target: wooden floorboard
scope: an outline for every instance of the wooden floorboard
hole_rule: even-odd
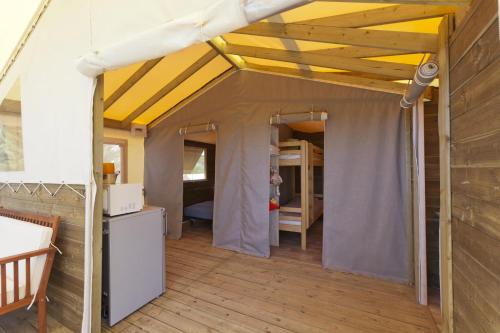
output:
[[[294,233],[280,232],[280,248],[273,248],[271,258],[258,258],[212,247],[210,225],[195,225],[185,230],[181,240],[167,240],[166,257],[167,292],[112,327],[103,326],[102,331],[106,333],[165,332],[179,333],[184,332],[225,332],[248,333],[256,332],[289,333],[337,332],[342,333],[415,333],[438,332],[430,308],[415,304],[413,287],[362,276],[327,270],[321,268],[321,222],[317,222],[310,230],[308,237],[308,251],[300,250],[300,237]],[[22,310],[0,318],[0,332],[37,332],[36,311]],[[65,333],[70,331],[49,317],[49,332]]]
[[[22,309],[0,316],[0,333],[38,333],[38,323],[36,306],[33,306],[30,310]],[[72,331],[64,326],[48,315],[47,318],[47,331],[53,333],[71,333]]]
[[[273,248],[271,258],[258,258],[212,247],[211,231],[208,224],[196,224],[184,230],[182,240],[167,240],[166,259],[167,292],[112,328],[104,327],[106,332],[257,332],[339,332],[344,333],[411,332],[438,332],[429,308],[415,304],[413,287],[361,276],[326,270],[321,267],[321,222],[317,222],[310,230],[308,237],[308,251],[300,250],[300,237],[292,233],[281,232],[280,237],[280,248]]]

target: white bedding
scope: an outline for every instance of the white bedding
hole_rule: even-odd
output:
[[[291,225],[295,225],[299,226],[301,225],[301,221],[289,220],[280,219],[279,222],[280,224]]]
[[[52,235],[52,229],[50,228],[6,217],[0,216],[0,258],[3,258],[49,247]],[[30,268],[31,268],[30,277],[32,294],[34,294],[38,289],[46,258],[46,255],[31,258]],[[7,284],[6,291],[0,290],[0,295],[5,292],[7,293],[7,303],[13,302],[14,298],[14,275],[13,264],[8,264],[6,270]],[[19,261],[19,294],[20,300],[26,296],[26,265],[25,260]]]
[[[314,197],[314,201],[313,212],[314,221],[313,222],[321,216],[323,212],[323,199],[321,198]],[[301,207],[301,201],[299,196],[297,196],[285,204],[282,205],[282,207],[299,208]],[[279,222],[280,224],[293,225],[301,225],[301,221],[289,220],[286,219],[286,215],[282,216]],[[293,216],[293,213],[288,213],[289,215],[292,214]],[[295,215],[299,216],[301,215],[297,214]]]
[[[281,154],[280,156],[279,154],[279,159],[287,160],[296,159],[300,159],[301,155],[299,154]]]

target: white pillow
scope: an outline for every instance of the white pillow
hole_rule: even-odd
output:
[[[49,247],[52,235],[52,228],[42,226],[6,217],[0,216],[0,258],[3,258]],[[35,257],[31,259],[30,268],[31,291],[34,295],[38,289],[46,259],[46,255]],[[20,300],[26,296],[26,266],[25,259],[19,262],[19,294]],[[13,292],[14,288],[14,275],[13,264],[8,264],[6,269],[7,281],[7,302],[11,303],[14,298]],[[0,294],[5,291],[0,290]]]

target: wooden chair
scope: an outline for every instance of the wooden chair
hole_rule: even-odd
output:
[[[2,291],[0,299],[0,316],[18,309],[29,306],[34,299],[38,307],[38,315],[39,333],[47,333],[47,326],[46,291],[50,274],[54,259],[56,249],[49,244],[49,247],[34,251],[23,253],[8,257],[0,258],[0,269],[1,275],[0,288]],[[59,216],[45,216],[29,213],[14,211],[0,208],[0,216],[3,216],[43,226],[52,228],[51,244],[55,242],[59,225]],[[31,263],[32,259],[46,254],[46,258],[40,280],[38,289],[35,295],[31,288]],[[12,263],[13,271],[14,297],[13,302],[7,303],[7,265]],[[20,298],[19,266],[21,260],[25,260],[26,269],[25,296]]]

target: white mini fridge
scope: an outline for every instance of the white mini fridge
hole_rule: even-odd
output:
[[[154,207],[145,207],[144,211],[111,217],[104,217],[103,230],[103,271],[102,294],[102,316],[109,326],[112,326],[147,303],[165,293],[165,250],[166,214],[164,208]]]

